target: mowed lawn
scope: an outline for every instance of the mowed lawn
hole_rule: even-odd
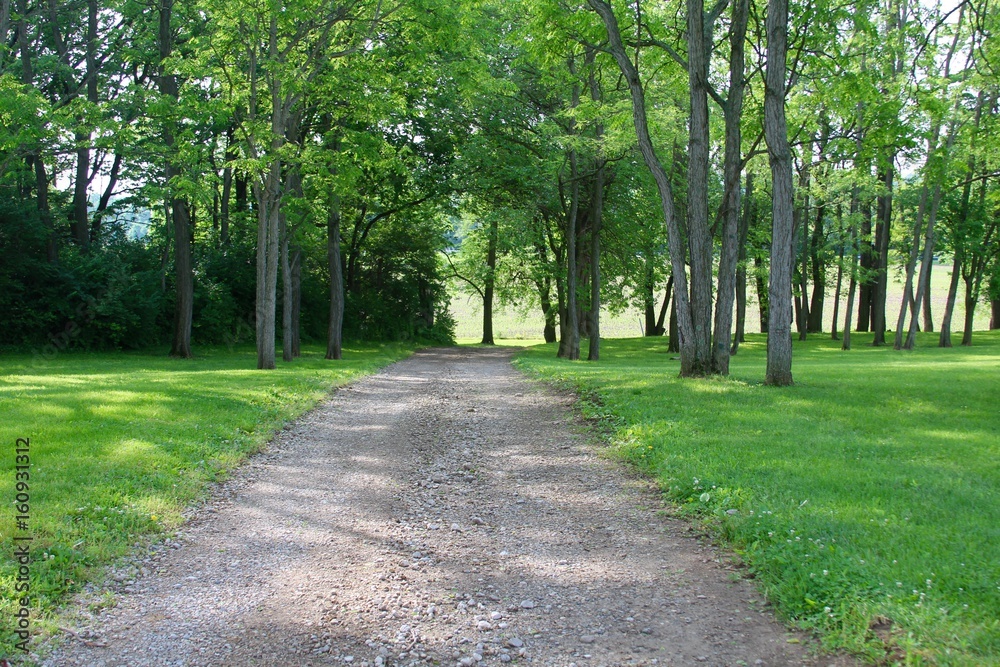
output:
[[[115,561],[150,538],[179,526],[183,511],[205,493],[208,483],[219,478],[268,441],[278,429],[320,401],[331,389],[407,355],[412,346],[347,346],[343,361],[326,361],[319,347],[308,347],[301,358],[270,371],[256,371],[254,349],[198,349],[196,360],[178,360],[154,353],[63,354],[48,362],[35,363],[30,356],[0,356],[0,440],[4,445],[0,466],[0,497],[9,509],[0,515],[0,619],[0,655],[10,654],[15,608],[14,535],[30,534],[33,538],[30,580],[32,616],[42,623],[65,598],[99,573],[99,567]],[[27,534],[15,527],[15,443],[18,438],[30,439],[30,515]]]
[[[554,346],[537,346],[522,353],[517,362],[524,370],[583,391],[585,414],[602,420],[610,433],[614,452],[657,478],[666,496],[686,512],[703,518],[719,539],[731,545],[781,615],[820,634],[828,647],[846,649],[879,661],[949,665],[1000,665],[1000,332],[976,333],[973,348],[936,349],[936,335],[921,335],[916,352],[869,347],[870,336],[855,334],[853,351],[845,352],[825,334],[795,345],[794,388],[763,387],[766,338],[754,335],[733,360],[731,379],[679,380],[679,364],[661,339],[607,340],[599,363],[556,361]]]

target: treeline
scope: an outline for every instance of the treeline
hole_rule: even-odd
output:
[[[873,331],[875,344],[913,347],[916,330],[941,329],[940,345],[948,345],[957,301],[964,304],[963,343],[971,344],[975,308],[987,300],[1000,327],[1000,161],[997,126],[1000,10],[994,1],[965,2],[948,9],[895,0],[853,4],[687,0],[683,3],[540,0],[374,0],[271,2],[75,0],[57,5],[39,0],[0,0],[0,296],[5,346],[129,347],[170,341],[173,355],[190,356],[193,344],[255,339],[260,368],[273,368],[279,340],[285,360],[295,357],[302,337],[327,340],[329,358],[339,358],[343,337],[451,339],[445,282],[453,279],[483,300],[485,343],[491,342],[494,303],[542,309],[546,336],[564,357],[600,357],[600,308],[642,310],[647,335],[667,335],[686,375],[724,374],[744,335],[748,301],[757,300],[761,330],[770,332],[768,382],[791,383],[791,337],[821,332],[832,308],[833,334],[849,349],[851,331]],[[936,258],[953,265],[946,312],[931,313],[930,286]],[[901,304],[888,299],[890,281],[899,276],[906,286]]]
[[[949,346],[956,302],[964,304],[963,343],[970,345],[976,306],[986,300],[993,306],[993,326],[1000,326],[1000,256],[997,127],[998,4],[967,2],[945,9],[892,0],[846,6],[827,3],[757,4],[741,2],[617,3],[590,0],[577,3],[527,2],[511,7],[493,65],[494,76],[507,84],[491,115],[502,119],[488,154],[513,153],[487,170],[492,176],[467,196],[464,218],[469,237],[450,269],[484,304],[484,343],[491,338],[489,319],[494,298],[504,305],[540,307],[546,318],[545,337],[552,342],[561,328],[561,354],[574,359],[578,337],[590,337],[590,358],[597,358],[598,305],[645,311],[646,335],[669,333],[684,375],[724,374],[745,333],[747,300],[758,301],[760,331],[771,332],[769,344],[822,331],[832,318],[832,336],[851,348],[851,331],[874,332],[874,344],[912,348],[916,330],[941,328],[940,345]],[[952,277],[945,312],[931,314],[930,283],[936,260],[951,263]],[[894,278],[906,285],[902,303],[888,297]],[[791,33],[780,23],[787,8]],[[787,136],[788,153],[774,144]]]
[[[190,357],[193,344],[257,340],[259,367],[273,368],[278,340],[287,361],[298,354],[301,338],[328,339],[328,357],[340,358],[343,338],[452,340],[439,254],[448,242],[457,144],[468,130],[461,118],[462,44],[446,34],[455,23],[446,2],[390,4],[375,1],[282,3],[83,0],[60,3],[4,0],[0,25],[0,306],[5,313],[2,345],[48,351],[70,347],[138,347],[170,342],[173,355]]]

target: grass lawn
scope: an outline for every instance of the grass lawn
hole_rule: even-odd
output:
[[[1000,332],[977,332],[973,348],[936,349],[936,335],[921,335],[914,353],[869,347],[870,335],[854,334],[854,351],[843,352],[825,336],[795,345],[794,388],[763,387],[766,339],[754,335],[733,360],[730,379],[681,380],[663,339],[605,340],[600,363],[555,360],[555,345],[538,346],[522,352],[517,363],[527,371],[583,391],[585,415],[602,420],[610,430],[613,452],[658,479],[666,496],[686,512],[700,517],[743,558],[748,571],[780,613],[797,625],[817,631],[828,647],[846,649],[874,660],[901,660],[907,664],[1000,665]]]
[[[30,355],[0,357],[0,441],[5,444],[0,466],[0,497],[11,508],[15,500],[15,440],[30,438],[30,533],[33,537],[30,579],[32,617],[42,625],[71,594],[100,573],[100,568],[181,524],[181,511],[204,494],[207,486],[264,445],[279,428],[316,404],[333,388],[408,355],[412,347],[400,345],[347,346],[342,362],[325,361],[320,347],[305,348],[302,358],[271,371],[256,371],[254,349],[200,349],[195,360],[183,361],[152,353],[63,354],[51,361],[34,364]],[[13,509],[0,514],[0,655],[12,653],[17,564],[13,561],[14,536],[27,534],[16,529]]]

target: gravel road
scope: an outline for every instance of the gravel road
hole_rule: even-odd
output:
[[[599,447],[571,410],[572,399],[526,379],[510,365],[509,349],[428,349],[341,390],[277,437],[269,449],[238,472],[170,543],[113,576],[120,581],[117,607],[91,614],[81,602],[76,623],[42,663],[49,666],[271,666],[548,665],[590,667],[629,665],[849,665],[846,657],[810,657],[808,639],[790,633],[774,620],[750,585],[735,579],[718,552],[685,523],[665,517],[650,486],[597,455]]]

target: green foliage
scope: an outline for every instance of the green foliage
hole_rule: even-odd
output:
[[[99,581],[104,567],[152,542],[161,541],[183,522],[182,511],[204,496],[208,483],[222,479],[250,454],[261,449],[283,425],[305,412],[336,387],[405,356],[411,348],[398,345],[347,346],[342,363],[327,362],[319,348],[305,349],[302,359],[265,374],[254,370],[254,352],[245,346],[232,350],[205,347],[194,361],[176,361],[156,353],[60,354],[49,360],[23,355],[7,356],[0,364],[0,402],[5,406],[0,438],[12,444],[16,438],[31,438],[32,615],[42,631],[54,628],[56,609],[89,581]],[[0,614],[12,619],[14,608],[13,513],[0,515]],[[4,457],[0,495],[13,498],[13,457]],[[13,653],[10,636],[0,637],[0,655]]]
[[[878,661],[897,649],[907,654],[907,664],[1000,665],[1000,564],[994,556],[1000,522],[1000,475],[995,388],[1000,365],[1000,335],[981,334],[978,348],[940,350],[932,347],[906,354],[866,346],[863,334],[852,353],[843,353],[835,341],[796,343],[797,386],[785,390],[759,385],[765,338],[753,335],[733,360],[731,380],[678,380],[678,368],[660,340],[607,341],[599,364],[565,363],[551,358],[551,349],[538,346],[520,357],[517,364],[543,378],[567,383],[599,398],[598,416],[613,416],[611,440],[615,453],[659,480],[665,496],[683,513],[702,518],[718,537],[735,549],[770,601],[794,624],[818,632],[830,649],[846,649]]]

